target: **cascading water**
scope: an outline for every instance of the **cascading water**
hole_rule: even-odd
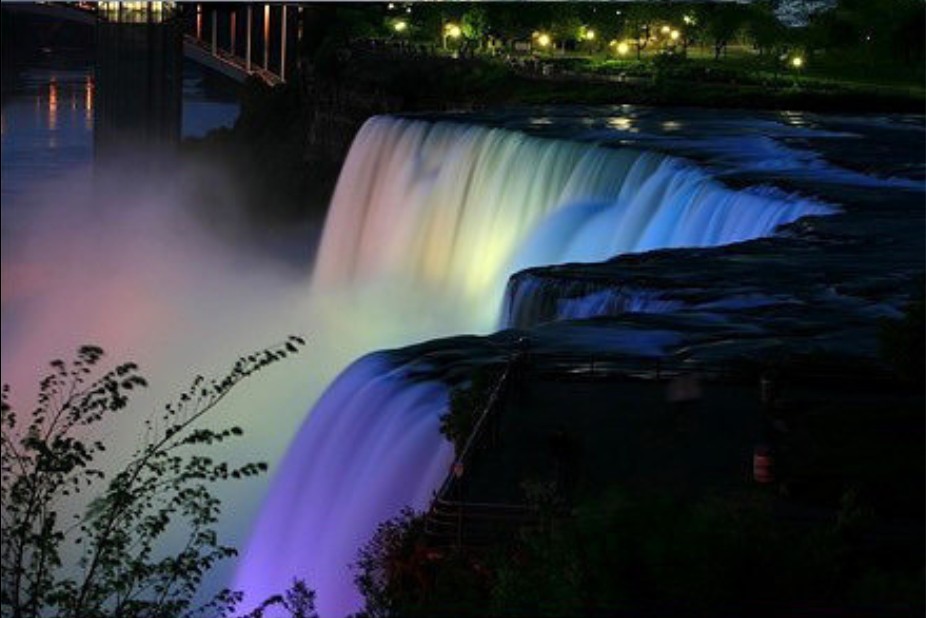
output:
[[[438,440],[438,419],[447,402],[447,387],[433,380],[417,381],[409,375],[410,368],[396,364],[383,353],[363,357],[346,370],[327,390],[312,413],[312,421],[302,426],[282,464],[243,562],[237,577],[248,593],[268,596],[287,587],[294,576],[303,578],[319,591],[318,606],[323,615],[340,614],[357,607],[358,600],[348,567],[356,558],[356,552],[386,515],[398,513],[405,505],[420,510],[426,508],[433,491],[442,481],[452,458],[452,445]]]
[[[510,328],[530,328],[537,325],[560,320],[586,319],[601,316],[611,316],[626,313],[664,313],[677,310],[685,306],[682,302],[666,298],[658,292],[650,290],[618,286],[566,279],[551,279],[534,276],[528,272],[510,278],[505,295],[505,306],[502,317],[502,326]]]
[[[380,117],[369,120],[357,136],[344,165],[325,226],[312,291],[318,299],[336,295],[341,302],[385,313],[384,319],[406,323],[408,334],[422,338],[492,329],[506,282],[514,270],[568,260],[601,261],[620,253],[666,247],[718,245],[771,234],[777,226],[806,215],[830,213],[829,207],[771,190],[732,191],[686,163],[662,154],[529,137],[520,133],[461,124]],[[452,453],[438,431],[438,418],[446,403],[446,387],[434,380],[410,379],[406,365],[375,355],[352,364],[324,394],[294,440],[276,476],[240,565],[236,583],[253,602],[288,587],[294,577],[302,577],[317,590],[319,612],[326,618],[343,615],[360,608],[349,566],[378,523],[396,514],[404,504],[422,509],[445,475]]]

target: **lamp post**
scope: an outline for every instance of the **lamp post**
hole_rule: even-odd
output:
[[[795,72],[795,87],[799,86],[800,80],[800,74],[803,67],[805,63],[803,57],[796,55],[790,59],[789,63]]]

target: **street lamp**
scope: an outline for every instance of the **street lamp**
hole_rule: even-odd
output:
[[[670,34],[670,38],[674,41],[677,41],[680,37],[680,32],[677,30],[671,30]]]
[[[669,25],[663,25],[660,30],[661,34],[665,35],[669,35],[672,29]]]
[[[596,38],[596,34],[594,30],[590,29],[587,29],[585,33],[585,39],[588,41],[592,41]]]
[[[624,56],[628,54],[630,50],[630,46],[625,42],[621,41],[623,42],[618,43],[616,48],[619,55]]]
[[[803,57],[796,56],[791,59],[791,63],[792,67],[798,70],[802,68],[804,63]]]
[[[537,37],[538,44],[542,47],[548,47],[551,42],[551,38],[548,34],[544,33],[540,33]]]
[[[407,30],[408,24],[403,20],[399,20],[393,23],[393,28],[397,33],[401,33]]]

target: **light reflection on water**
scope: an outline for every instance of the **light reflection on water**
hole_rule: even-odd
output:
[[[52,54],[30,65],[12,66],[3,69],[17,72],[10,95],[5,97],[0,118],[0,172],[2,179],[0,198],[3,214],[2,233],[5,246],[17,224],[14,212],[35,207],[28,196],[35,193],[31,189],[65,174],[73,174],[76,183],[88,178],[93,160],[93,135],[96,87],[92,61],[88,59],[82,64],[72,58],[59,60]],[[216,89],[207,86],[201,69],[188,63],[184,70],[183,99],[183,136],[198,137],[219,126],[230,126],[237,118],[239,105],[231,89]]]
[[[634,125],[634,121],[632,118],[625,116],[619,116],[617,117],[613,117],[607,120],[607,124],[609,127],[619,131],[636,132],[637,130]]]

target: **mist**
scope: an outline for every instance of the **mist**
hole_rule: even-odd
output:
[[[107,351],[102,370],[129,360],[137,362],[151,387],[134,394],[126,411],[107,418],[97,426],[107,444],[109,459],[102,464],[112,473],[142,444],[144,423],[183,391],[197,374],[220,376],[231,367],[236,358],[298,334],[309,339],[309,350],[270,367],[243,382],[221,406],[202,419],[205,426],[219,428],[239,424],[246,433],[220,455],[237,462],[259,460],[274,465],[319,391],[351,357],[336,357],[337,346],[320,346],[318,332],[335,333],[337,326],[321,326],[308,306],[308,264],[291,263],[279,257],[279,247],[262,247],[269,237],[257,229],[240,200],[236,184],[221,168],[185,161],[183,166],[150,162],[137,168],[80,169],[28,188],[4,209],[4,236],[15,241],[5,244],[2,265],[2,381],[12,387],[11,403],[23,414],[34,408],[38,384],[52,359],[71,359],[80,345],[92,343]],[[226,543],[241,547],[269,476],[218,488],[226,503],[220,529]],[[300,243],[313,232],[300,227],[286,237],[277,236],[277,242]],[[231,564],[213,572],[216,586],[227,583]],[[66,511],[81,511],[81,503],[61,505]]]

